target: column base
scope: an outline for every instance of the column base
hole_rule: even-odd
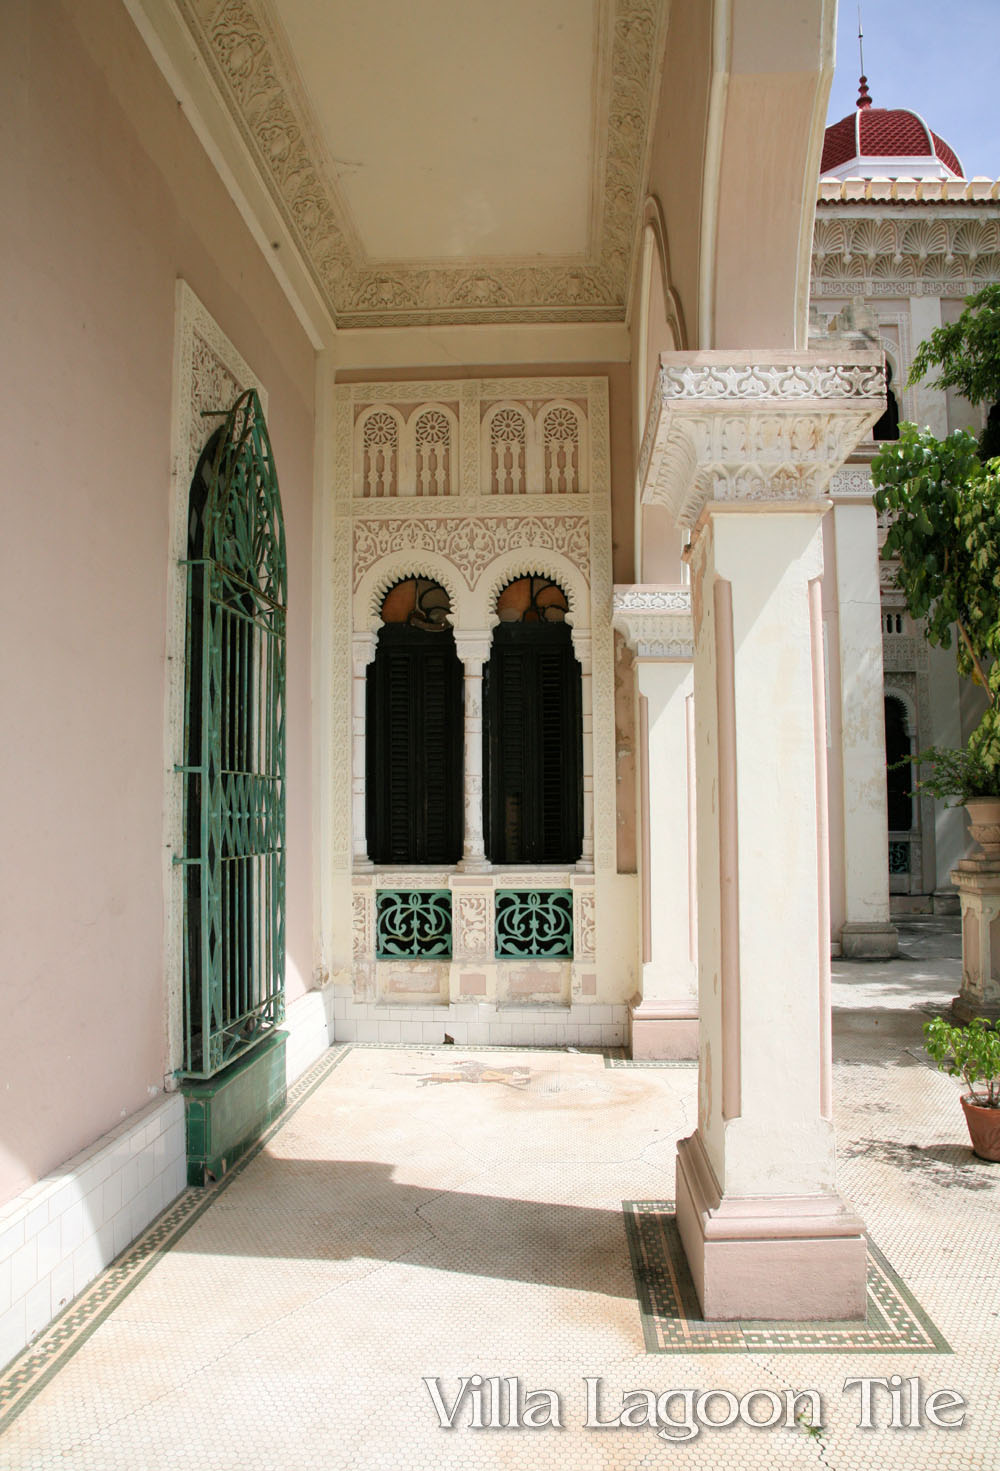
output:
[[[698,1004],[695,997],[677,1001],[643,1000],[630,1004],[630,1022],[631,1054],[633,1059],[664,1060],[697,1060],[699,1037]]]
[[[846,922],[841,929],[841,954],[844,959],[889,959],[898,955],[898,930],[889,921],[881,922]]]
[[[723,1198],[698,1133],[678,1144],[676,1179],[676,1207],[678,1227],[704,1317],[710,1321],[754,1320],[781,1321],[865,1320],[867,1245],[862,1222],[838,1195],[795,1197]]]
[[[951,1005],[951,1018],[955,1024],[966,1025],[972,1020],[978,1017],[994,1022],[1000,1021],[1000,1002],[989,1003],[978,1001],[973,997],[961,993],[953,998]]]

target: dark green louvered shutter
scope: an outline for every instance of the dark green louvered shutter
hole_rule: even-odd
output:
[[[402,625],[387,625],[380,630],[376,657],[367,675],[367,825],[369,857],[377,863],[424,864],[457,862],[462,854],[463,709],[462,704],[463,670],[450,630],[428,632]]]
[[[581,670],[573,652],[570,629],[565,625],[501,624],[496,630],[484,682],[484,811],[487,856],[496,863],[543,862],[575,862],[580,856],[582,837],[582,759]]]

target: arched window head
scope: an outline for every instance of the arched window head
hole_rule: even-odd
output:
[[[499,594],[496,607],[497,615],[502,623],[563,623],[570,608],[565,593],[558,583],[542,575],[531,574],[517,579],[507,584]]]
[[[381,617],[384,624],[391,625],[403,624],[428,632],[440,631],[448,627],[448,617],[451,611],[449,596],[445,588],[438,583],[426,578],[412,577],[394,584],[385,595],[381,608]]]
[[[580,858],[582,838],[582,670],[574,654],[565,591],[546,576],[531,573],[511,581],[501,592],[495,604],[500,621],[493,631],[490,657],[484,671],[484,832],[487,856],[495,863],[568,863]]]
[[[893,375],[891,364],[886,358],[885,370],[886,374],[886,388],[887,406],[885,411],[873,427],[872,436],[875,441],[888,441],[899,440],[899,411],[897,399],[891,387]]]
[[[366,818],[369,857],[376,863],[453,864],[462,856],[463,671],[448,618],[451,603],[446,589],[433,580],[415,575],[395,583],[384,596],[375,657],[367,672],[366,739]]]

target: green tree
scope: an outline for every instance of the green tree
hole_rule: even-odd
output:
[[[990,284],[966,300],[966,309],[954,323],[935,329],[917,349],[907,381],[911,388],[926,377],[932,368],[941,368],[938,376],[930,380],[930,386],[943,389],[955,388],[972,403],[991,405],[988,420],[980,440],[980,452],[983,458],[1000,455],[1000,284]]]
[[[888,443],[872,462],[876,509],[891,516],[883,557],[900,559],[897,578],[912,617],[924,620],[925,637],[934,645],[951,648],[953,628],[958,630],[956,654],[959,673],[976,681],[984,690],[989,704],[964,753],[931,748],[917,759],[932,766],[932,776],[921,784],[938,796],[1000,795],[1000,458],[983,458],[983,444],[967,431],[956,431],[939,441],[929,430],[903,423],[898,441]],[[942,369],[932,386],[957,388],[974,403],[1000,399],[1000,285],[991,285],[967,300],[967,309],[955,323],[937,330],[918,348],[908,382],[923,378],[933,365]]]

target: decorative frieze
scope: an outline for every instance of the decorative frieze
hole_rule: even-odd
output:
[[[926,205],[911,211],[889,210],[861,202],[853,210],[842,208],[818,211],[814,229],[811,290],[814,297],[842,295],[914,295],[963,296],[1000,277],[1000,221],[995,212],[983,215],[967,204],[959,209],[941,201],[939,193],[932,193],[935,203],[929,211]],[[870,181],[866,191],[873,200],[880,181]],[[940,191],[941,185],[932,185],[932,191]]]

